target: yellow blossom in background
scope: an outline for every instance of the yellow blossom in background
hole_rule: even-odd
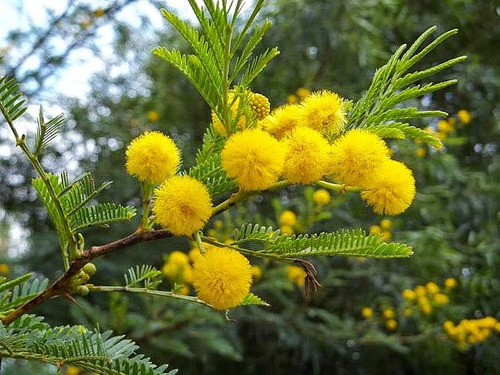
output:
[[[435,303],[440,306],[448,304],[450,299],[449,300],[449,296],[443,293],[436,293],[433,298]]]
[[[446,290],[451,290],[455,288],[456,288],[457,284],[457,280],[453,278],[447,278],[446,280],[445,278],[444,285]]]
[[[384,319],[393,319],[395,317],[395,313],[394,310],[390,309],[384,309],[382,313]]]
[[[343,128],[346,120],[345,111],[345,104],[342,98],[335,93],[327,90],[313,93],[302,102],[303,109],[300,121],[300,125],[306,126],[316,130],[325,135],[337,135]]]
[[[151,122],[157,122],[159,119],[159,113],[153,110],[147,112],[148,120]]]
[[[262,130],[258,129],[251,129],[233,134],[226,143],[222,152],[222,165],[229,177],[235,178],[242,189],[247,190],[264,190],[269,187],[278,180],[282,172],[285,160],[286,148],[279,142],[269,134]]]
[[[432,282],[428,282],[426,285],[426,290],[427,288],[428,293],[433,294],[438,293],[440,289],[439,288],[439,287],[436,283]]]
[[[10,273],[10,269],[9,265],[8,265],[4,263],[0,263],[0,275],[4,276],[8,276]]]
[[[331,201],[331,196],[329,192],[327,190],[323,189],[317,189],[313,194],[313,199],[314,203],[320,206],[323,206],[327,204]]]
[[[154,213],[157,223],[175,235],[182,236],[187,236],[203,228],[206,222],[210,217],[212,213],[212,203],[207,188],[199,181],[189,176],[185,175],[183,176],[175,176],[169,179],[155,191],[155,197],[152,211]]]
[[[171,138],[157,131],[146,132],[131,141],[126,150],[126,169],[129,174],[135,177],[140,181],[150,183],[159,184],[176,173],[180,163],[180,152]]]
[[[290,235],[294,234],[294,228],[288,225],[281,225],[279,229],[281,234]]]
[[[238,306],[249,292],[252,280],[252,272],[250,264],[246,258],[237,251],[227,248],[212,247],[205,252],[204,256],[198,258],[194,264],[193,277],[193,284],[199,297],[204,301],[210,304],[217,310],[226,310]]]
[[[72,366],[68,366],[66,369],[66,375],[79,375],[80,373],[80,371],[78,367]]]
[[[98,8],[97,9],[93,11],[93,15],[98,18],[100,18],[104,16],[105,15],[105,11],[101,8],[100,7]]]
[[[382,234],[382,239],[383,241],[387,241],[391,240],[392,236],[392,233],[389,231],[384,231],[380,234]]]
[[[469,124],[471,120],[471,115],[469,111],[462,109],[457,112],[457,116],[460,122],[461,122],[464,124]]]
[[[408,289],[404,289],[402,293],[402,297],[406,300],[411,301],[415,300],[416,296],[416,293],[412,290]]]
[[[171,263],[178,265],[185,265],[189,263],[189,259],[188,255],[183,252],[179,251],[172,251],[168,257],[168,262]]]
[[[381,233],[381,227],[377,225],[372,225],[371,227],[370,225],[369,232],[373,234],[377,234]]]
[[[421,311],[424,315],[430,315],[432,312],[432,307],[429,301],[426,297],[418,297],[417,300],[418,305]]]
[[[392,226],[392,221],[389,219],[382,219],[380,222],[380,226],[383,230],[387,230],[387,231],[391,230]]]
[[[253,280],[257,281],[258,280],[262,277],[262,269],[257,265],[252,265],[251,268],[251,272]]]
[[[256,93],[250,93],[250,106],[257,120],[262,120],[266,118],[270,113],[270,103],[267,97],[263,95]]]
[[[414,290],[415,294],[420,297],[425,296],[427,293],[426,287],[419,285],[414,288]]]
[[[369,307],[365,307],[361,310],[361,314],[364,319],[371,319],[373,316],[373,309]]]
[[[180,285],[175,289],[175,293],[177,294],[184,295],[189,295],[190,293],[190,289],[189,285],[183,284],[181,285]]]
[[[310,184],[322,178],[327,171],[329,160],[329,152],[330,146],[327,140],[318,132],[312,129],[302,126],[298,126],[292,130],[285,140],[287,152],[283,172],[283,176],[292,183],[303,184]]]
[[[398,215],[403,212],[411,205],[416,193],[415,182],[412,172],[402,163],[388,159],[373,175],[371,179],[365,183],[366,190],[361,192],[362,199],[368,204],[373,207],[373,211],[378,214]]]
[[[296,104],[299,100],[297,96],[292,94],[287,97],[287,103],[290,104]]]
[[[296,90],[296,94],[300,100],[303,100],[311,95],[311,91],[309,89],[304,87],[301,87]]]
[[[289,210],[285,210],[280,214],[279,221],[281,225],[291,226],[292,227],[296,225],[298,221],[297,216],[294,212]]]
[[[371,179],[376,172],[385,162],[389,160],[388,149],[384,141],[376,135],[365,130],[359,129],[352,129],[333,143],[331,150],[331,160],[329,173],[334,179],[338,179],[344,183],[353,186],[364,186],[367,181]]]
[[[303,286],[305,282],[306,273],[302,267],[294,266],[287,266],[286,268],[287,274],[287,278],[292,282],[298,286]]]
[[[387,328],[389,330],[395,330],[397,328],[398,324],[396,320],[394,319],[390,319],[385,322],[386,329]]]
[[[464,349],[470,344],[477,344],[485,341],[492,336],[493,332],[499,330],[495,327],[498,325],[498,321],[493,317],[488,316],[480,319],[462,319],[456,326],[450,321],[446,321],[443,325],[443,329],[450,338],[454,340],[459,348]]]
[[[427,153],[426,149],[422,147],[420,147],[415,151],[415,155],[419,157],[425,157]]]
[[[190,261],[194,263],[201,255],[202,257],[200,250],[196,247],[190,250],[188,254]]]
[[[298,125],[300,119],[302,114],[303,108],[296,104],[291,104],[289,105],[282,106],[273,111],[271,115],[263,125],[263,129],[265,130],[279,139],[283,138],[287,134]]]
[[[451,122],[450,122],[447,120],[441,120],[439,121],[437,126],[439,131],[445,134],[447,134],[452,133],[455,129]]]

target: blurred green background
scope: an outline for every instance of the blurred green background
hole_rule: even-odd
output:
[[[421,99],[419,106],[446,110],[451,117],[414,123],[438,131],[446,145],[441,151],[403,141],[391,142],[394,158],[405,162],[414,172],[419,192],[410,210],[395,218],[377,217],[355,195],[334,195],[322,201],[312,188],[291,188],[271,196],[257,196],[245,206],[229,211],[206,227],[222,241],[231,237],[234,228],[252,221],[300,233],[361,227],[414,246],[414,256],[404,260],[313,259],[323,287],[307,302],[296,270],[272,263],[252,262],[259,267],[253,291],[271,304],[269,308],[238,308],[229,314],[235,323],[204,307],[144,297],[95,294],[72,303],[58,298],[36,310],[54,324],[82,324],[126,335],[141,344],[142,351],[159,363],[167,363],[184,374],[473,374],[496,374],[500,355],[499,322],[481,331],[474,322],[465,322],[462,340],[454,340],[442,324],[491,317],[500,319],[499,250],[500,160],[498,156],[500,101],[500,7],[496,1],[445,0],[441,1],[365,0],[269,0],[259,19],[269,18],[274,24],[260,48],[279,46],[281,53],[257,80],[253,90],[269,97],[273,108],[290,101],[298,101],[309,91],[329,89],[355,101],[368,86],[375,69],[383,64],[399,44],[410,43],[427,28],[436,24],[439,33],[457,27],[460,33],[441,46],[418,67],[428,66],[465,53],[469,61],[442,74],[439,79],[459,78],[459,84]],[[0,47],[0,72],[17,75],[31,103],[68,114],[67,130],[42,161],[48,170],[57,172],[66,167],[74,177],[83,171],[92,171],[98,182],[115,181],[101,199],[123,204],[140,205],[140,186],[124,172],[124,149],[131,138],[150,128],[170,133],[182,150],[185,168],[191,165],[211,114],[199,95],[179,73],[149,53],[157,44],[187,48],[180,37],[159,20],[157,9],[165,4],[154,1],[120,0],[96,2],[62,2],[63,11],[45,11],[43,24],[35,21],[8,30]],[[14,146],[5,125],[0,129],[0,273],[14,275],[29,271],[54,279],[62,268],[56,237],[47,216],[29,183],[35,173]],[[173,250],[188,252],[192,244],[178,238],[133,247],[98,260],[95,284],[122,284],[124,271],[135,264],[152,264],[161,269]],[[88,92],[81,94],[79,86],[54,94],[54,81],[71,88],[71,77],[63,72],[78,71],[75,54],[99,61],[100,69],[89,78]],[[87,244],[102,244],[134,231],[138,218],[133,223],[86,233]],[[56,369],[15,361],[3,361],[4,374],[52,374]],[[166,275],[164,289],[183,276]],[[24,9],[12,7],[11,11],[23,17]],[[65,368],[61,373],[78,374],[77,369]],[[284,211],[292,211],[287,220],[281,216]],[[415,301],[411,294],[404,289],[416,291]],[[23,52],[32,57],[23,61]],[[1,8],[10,1],[0,0]],[[187,16],[179,6],[180,16]]]

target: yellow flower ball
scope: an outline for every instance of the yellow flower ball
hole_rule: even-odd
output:
[[[5,276],[6,276],[10,274],[10,269],[9,265],[4,263],[0,263],[0,275]]]
[[[298,102],[299,100],[297,96],[292,94],[287,97],[287,103],[290,104],[294,104]]]
[[[301,184],[310,184],[322,178],[327,170],[329,162],[329,154],[330,146],[327,140],[318,132],[312,129],[302,126],[298,126],[292,130],[287,137],[285,142],[287,149],[286,161],[284,167],[283,173],[284,177],[292,183]]]
[[[381,236],[382,234],[382,239],[383,241],[387,241],[391,240],[392,236],[392,233],[389,231],[382,231]]]
[[[325,135],[334,135],[339,133],[343,128],[346,120],[345,111],[345,104],[342,98],[334,92],[324,90],[324,91],[312,93],[302,102],[303,110],[300,120],[300,125],[306,126],[314,129]]]
[[[403,298],[408,301],[413,301],[416,297],[416,296],[415,292],[409,289],[404,289],[402,293]]]
[[[425,287],[421,285],[417,285],[414,289],[414,293],[415,292],[417,296],[422,297],[426,295],[427,293],[427,291]]]
[[[393,319],[390,319],[386,321],[385,325],[388,330],[394,330],[396,329],[398,325],[397,321]]]
[[[200,298],[218,310],[226,310],[238,306],[249,292],[252,280],[252,270],[249,261],[237,251],[227,248],[212,247],[205,252],[204,256],[198,258],[195,262],[193,272],[193,284]]]
[[[78,367],[72,366],[68,366],[66,370],[66,375],[79,375],[80,373],[80,371]]]
[[[455,288],[456,288],[457,284],[458,284],[456,279],[452,278],[447,278],[444,282],[445,289],[447,290],[451,290]]]
[[[299,100],[303,100],[306,98],[311,95],[311,91],[307,88],[303,87],[301,87],[296,90],[296,92],[297,96],[301,99]]]
[[[292,235],[294,234],[294,230],[293,227],[287,225],[283,225],[278,229],[280,229],[280,233],[284,235]]]
[[[392,221],[389,219],[384,219],[380,221],[380,227],[384,230],[391,230],[392,226]]]
[[[369,307],[365,307],[361,310],[361,314],[364,319],[371,319],[373,316],[373,309]]]
[[[418,157],[425,157],[427,153],[426,149],[421,147],[419,148],[415,151],[415,155]]]
[[[464,123],[462,124],[466,124],[470,123],[471,119],[471,115],[469,111],[462,109],[457,112],[457,116],[460,122]]]
[[[182,270],[179,266],[179,265],[172,263],[168,263],[164,264],[161,270],[165,277],[169,279],[169,280],[173,280],[177,279]]]
[[[377,225],[372,225],[371,227],[370,225],[369,232],[372,234],[377,234],[381,233],[381,227]]]
[[[155,111],[151,110],[153,111],[148,111],[147,115],[150,122],[157,122],[159,118],[159,113]]]
[[[397,215],[405,211],[411,204],[416,194],[415,181],[412,172],[403,164],[397,161],[387,160],[374,174],[371,179],[365,183],[366,190],[361,192],[361,196],[365,202],[372,206],[375,213],[380,214]]]
[[[302,267],[294,266],[287,266],[286,268],[288,281],[289,280],[298,286],[302,286],[306,283],[305,282],[306,273]]]
[[[296,214],[292,211],[288,210],[284,210],[281,214],[279,218],[279,221],[281,225],[285,225],[290,226],[292,227],[296,225],[298,221],[297,218]]]
[[[432,282],[428,282],[426,285],[426,290],[427,288],[428,293],[433,294],[438,293],[440,289],[439,288],[439,287],[436,283]]]
[[[250,106],[257,120],[262,120],[266,118],[270,113],[270,103],[267,97],[263,95],[256,93],[251,93],[250,98]]]
[[[436,293],[434,296],[434,301],[436,304],[441,306],[444,305],[448,304],[450,299],[448,295],[441,293]]]
[[[354,129],[349,131],[344,135],[336,140],[331,147],[331,153],[330,174],[334,179],[338,179],[344,183],[353,186],[364,186],[367,180],[371,179],[378,168],[389,160],[389,150],[385,142],[378,136],[368,131],[361,129]]]
[[[233,134],[227,141],[222,152],[222,165],[228,176],[236,179],[240,187],[244,190],[264,190],[270,187],[273,183],[277,182],[282,172],[285,159],[286,150],[284,146],[273,137],[264,131],[259,129],[251,129]]]
[[[283,138],[286,135],[297,126],[301,117],[303,109],[300,105],[292,104],[288,105],[282,106],[273,111],[271,115],[263,125],[265,126],[262,128],[279,139]]]
[[[188,255],[183,252],[179,251],[172,251],[168,257],[168,263],[170,263],[178,265],[185,265],[189,263],[189,259]]]
[[[189,176],[186,175],[182,176],[175,176],[169,179],[155,191],[155,197],[152,210],[156,218],[157,223],[175,235],[182,236],[187,236],[203,228],[206,222],[210,217],[212,213],[212,205],[209,193],[205,186],[197,180]]]
[[[139,179],[138,181],[159,184],[176,173],[180,163],[180,153],[177,147],[171,138],[157,131],[146,132],[131,141],[126,150],[126,169],[129,174]]]
[[[454,131],[455,130],[453,125],[447,120],[441,120],[439,121],[437,126],[439,131],[443,133],[448,134]]]
[[[324,189],[320,189],[315,191],[313,195],[313,199],[314,203],[320,206],[323,206],[327,204],[331,201],[331,196],[329,192]]]
[[[196,247],[190,250],[188,254],[189,258],[192,263],[196,262],[197,259],[201,256],[202,256],[200,250]]]
[[[251,267],[251,271],[252,277],[255,281],[259,280],[262,276],[262,270],[259,266],[255,265],[252,265]]]
[[[395,317],[395,313],[394,310],[390,309],[385,309],[382,314],[385,320],[386,319],[393,319]]]

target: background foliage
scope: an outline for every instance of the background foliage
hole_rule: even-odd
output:
[[[273,106],[281,105],[302,86],[312,90],[329,88],[348,98],[356,100],[369,83],[374,72],[400,44],[412,41],[429,26],[437,25],[439,33],[456,27],[461,31],[421,65],[467,54],[468,61],[440,75],[441,80],[459,76],[460,84],[423,98],[422,107],[444,109],[456,119],[459,109],[469,110],[473,120],[466,126],[457,121],[456,131],[447,137],[442,153],[427,147],[425,157],[407,142],[393,142],[395,158],[406,162],[414,171],[418,184],[418,197],[410,210],[393,220],[391,235],[396,240],[411,244],[416,254],[408,260],[359,260],[330,258],[315,261],[323,288],[310,300],[305,300],[303,291],[287,277],[287,270],[270,263],[260,264],[263,272],[253,291],[271,304],[271,308],[244,308],[230,314],[237,323],[228,323],[224,316],[200,306],[147,298],[94,294],[71,305],[61,298],[38,310],[53,325],[73,323],[129,335],[157,362],[167,362],[184,373],[318,373],[494,373],[499,351],[498,336],[461,351],[442,331],[443,321],[492,316],[499,318],[498,245],[500,161],[498,155],[500,84],[499,55],[493,52],[500,47],[500,25],[496,2],[459,0],[410,2],[390,0],[377,1],[269,0],[261,16],[273,22],[261,48],[279,46],[281,53],[256,81],[252,89],[269,97]],[[61,19],[60,35],[72,27],[88,30],[81,17],[96,22],[108,22],[117,30],[112,55],[103,61],[111,66],[120,56],[129,64],[126,74],[98,74],[92,78],[92,93],[84,100],[61,98],[59,102],[70,115],[69,130],[41,163],[57,172],[59,163],[77,159],[76,167],[91,171],[99,184],[110,179],[116,188],[101,192],[102,198],[125,205],[139,205],[138,184],[126,174],[123,167],[124,147],[130,139],[146,129],[158,129],[171,133],[182,150],[185,166],[191,165],[210,117],[208,108],[186,79],[149,52],[156,44],[188,48],[169,27],[154,38],[141,38],[141,32],[113,18],[113,12],[99,18],[92,7],[83,7]],[[30,230],[25,253],[9,258],[7,241],[0,241],[3,260],[13,276],[29,270],[51,278],[60,265],[57,240],[29,182],[34,174],[17,152],[0,160],[2,233],[6,233],[13,221]],[[281,211],[292,210],[299,216],[294,231],[303,232],[362,227],[367,229],[381,221],[358,200],[347,196],[337,196],[321,211],[314,203],[311,189],[291,188],[274,198],[257,196],[246,207],[226,213],[222,220],[209,224],[221,241],[232,235],[232,228],[250,221],[278,227]],[[178,240],[165,240],[135,247],[99,260],[95,283],[120,283],[125,270],[135,264],[163,265],[165,255],[176,249],[187,251],[191,244]],[[412,317],[404,316],[403,289],[433,281],[440,285],[449,277],[458,279],[458,286],[450,295],[450,303],[426,317],[417,310]],[[131,232],[138,222],[99,230],[87,233],[87,243],[100,244]],[[10,34],[11,44],[30,44],[34,36],[45,32],[34,27],[28,32]],[[397,313],[398,329],[388,330],[381,312],[390,308]],[[4,372],[31,373],[26,364],[8,361]],[[360,314],[363,307],[372,307],[375,316],[367,321]],[[12,71],[8,54],[0,63],[0,71]],[[64,59],[52,59],[51,70],[63,69]],[[415,124],[436,127],[438,118]],[[30,77],[43,86],[43,74]],[[12,142],[2,133],[1,145]],[[36,102],[37,89],[29,101]],[[43,72],[49,61],[36,70]]]

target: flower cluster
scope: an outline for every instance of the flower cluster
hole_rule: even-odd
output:
[[[379,214],[397,215],[405,211],[413,201],[415,194],[415,181],[412,173],[404,164],[390,159],[390,150],[382,139],[375,134],[363,129],[354,129],[346,131],[345,101],[335,93],[326,90],[309,94],[300,104],[289,104],[278,108],[269,115],[257,123],[257,127],[239,131],[229,137],[222,152],[222,165],[228,176],[235,179],[242,190],[266,190],[282,178],[293,184],[313,184],[326,176],[336,182],[360,188],[362,198]]]
[[[181,251],[174,250],[169,255],[165,257],[165,263],[161,270],[165,276],[175,287],[175,291],[180,294],[188,295],[190,291],[190,285],[193,281],[192,274],[192,263],[196,257],[195,253],[188,255]]]
[[[417,309],[424,315],[431,315],[434,309],[437,309],[449,303],[450,299],[448,292],[456,287],[456,279],[445,279],[445,290],[443,290],[434,282],[429,282],[424,285],[418,285],[411,289],[407,289],[403,290],[402,295],[403,298],[406,302],[406,306],[404,310],[404,315],[408,316],[413,315],[414,310]]]
[[[279,218],[280,228],[280,232],[283,234],[294,234],[294,228],[298,223],[297,215],[294,212],[289,210],[286,210],[281,213]]]
[[[492,337],[494,332],[500,332],[500,322],[493,317],[489,316],[481,319],[463,319],[456,325],[451,321],[447,321],[443,323],[443,328],[446,333],[457,345],[461,349],[465,349],[470,345],[478,344],[485,341],[489,338]]]
[[[299,87],[296,91],[295,94],[292,94],[287,97],[287,103],[290,104],[296,104],[302,101],[311,95],[311,91],[307,88],[303,87]]]
[[[396,330],[398,326],[398,323],[395,310],[388,307],[384,307],[380,312],[380,322],[387,330],[392,331]],[[361,316],[366,320],[371,322],[374,318],[375,313],[372,307],[365,307],[361,309]]]
[[[296,285],[300,287],[304,285],[305,281],[306,273],[302,267],[296,266],[287,266],[286,269],[286,275],[288,280],[289,280]]]

